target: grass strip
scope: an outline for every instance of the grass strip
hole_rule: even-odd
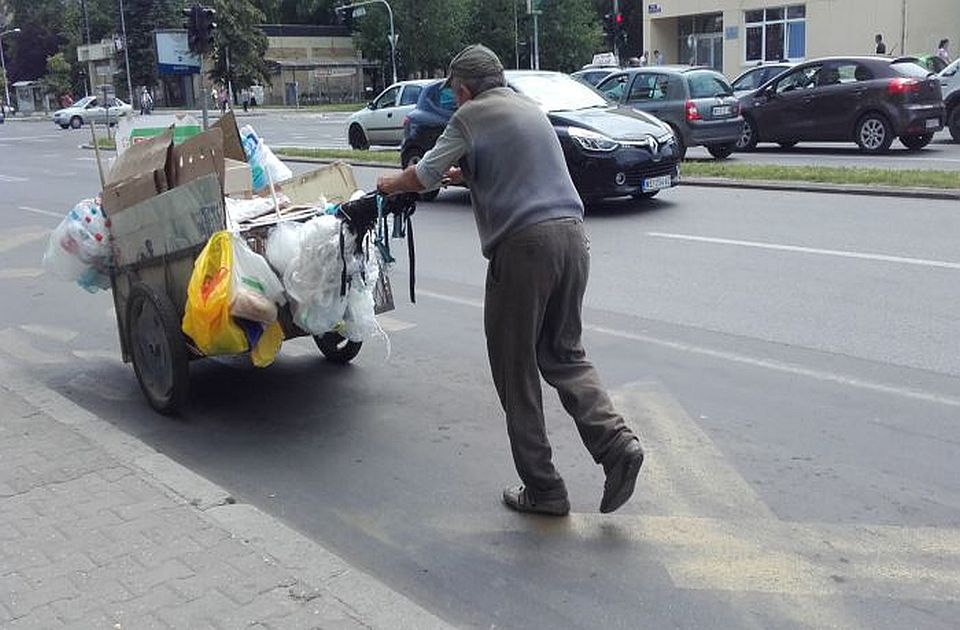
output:
[[[338,159],[348,161],[396,166],[400,166],[400,155],[398,151],[365,151],[345,149],[325,149],[290,147],[273,148],[274,153],[280,156],[293,157],[301,157],[319,159]]]
[[[741,164],[724,162],[688,161],[682,164],[681,171],[684,176],[722,178],[736,180],[756,180],[823,183],[904,188],[960,189],[960,172],[925,170],[907,170],[864,168]]]
[[[116,150],[116,143],[114,138],[110,137],[103,136],[96,138],[97,144],[100,149],[112,150]]]
[[[303,105],[298,108],[294,108],[289,106],[275,106],[271,105],[257,106],[257,109],[282,110],[316,112],[355,112],[366,107],[367,103],[343,103],[316,105]]]

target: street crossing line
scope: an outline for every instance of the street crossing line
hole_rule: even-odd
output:
[[[27,244],[46,239],[50,232],[49,228],[40,228],[36,226],[26,226],[22,228],[8,230],[0,235],[0,253],[5,253]]]
[[[928,403],[960,408],[960,399],[935,393],[876,382],[831,372],[808,368],[795,364],[719,350],[639,333],[634,333],[596,325],[584,324],[583,329],[622,339],[644,343],[682,352],[699,355],[767,370],[776,371],[869,391],[901,397]],[[483,308],[481,301],[447,295],[418,288],[418,295],[475,308]]]
[[[0,269],[0,280],[21,279],[35,278],[40,277],[44,273],[42,269],[38,268],[7,268],[5,269]]]
[[[66,213],[59,213],[47,210],[32,207],[28,206],[19,206],[18,209],[24,211],[62,219],[65,217]]]
[[[952,262],[870,253],[814,248],[799,246],[700,236],[681,234],[654,232],[647,232],[648,236],[667,239],[746,247],[771,250],[823,255],[866,260],[942,268],[956,270],[960,270],[960,262]]]
[[[35,348],[24,333],[14,329],[8,328],[0,331],[0,352],[19,360],[32,364],[58,364],[67,362],[66,356],[50,353]]]
[[[22,183],[30,180],[27,178],[16,176],[12,176],[0,174],[0,182],[7,183]]]

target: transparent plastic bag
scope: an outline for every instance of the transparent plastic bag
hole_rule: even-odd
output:
[[[277,321],[277,305],[285,304],[284,289],[282,283],[264,258],[251,250],[245,241],[238,236],[231,234],[231,240],[233,251],[232,282],[230,290],[230,313],[235,316],[266,324]]]
[[[247,160],[251,168],[253,191],[258,193],[268,188],[270,179],[275,183],[285,181],[293,176],[292,171],[275,156],[271,149],[267,146],[250,125],[245,125],[240,130],[241,140]]]
[[[85,199],[76,205],[50,234],[48,245],[43,257],[42,266],[45,271],[63,280],[76,282],[83,288],[91,292],[110,287],[109,270],[111,255],[109,240],[109,223],[96,199]]]
[[[265,251],[267,260],[278,273],[283,275],[294,260],[300,255],[300,235],[303,224],[292,221],[284,221],[271,229],[267,239]]]

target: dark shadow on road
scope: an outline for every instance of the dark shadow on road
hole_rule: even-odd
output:
[[[628,197],[611,199],[585,204],[585,214],[588,219],[596,219],[608,217],[621,217],[625,215],[637,215],[669,210],[676,205],[667,198],[658,197],[653,199],[635,199]],[[669,195],[669,191],[662,191],[660,195]]]

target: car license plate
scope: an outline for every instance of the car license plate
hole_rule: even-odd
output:
[[[717,106],[713,107],[712,111],[713,117],[719,117],[730,116],[732,113],[732,107],[728,105],[724,106]]]
[[[940,122],[939,117],[935,119],[926,119],[926,129],[932,129],[940,127]]]
[[[649,192],[669,188],[672,184],[672,179],[670,175],[647,178],[642,181],[642,192]]]

